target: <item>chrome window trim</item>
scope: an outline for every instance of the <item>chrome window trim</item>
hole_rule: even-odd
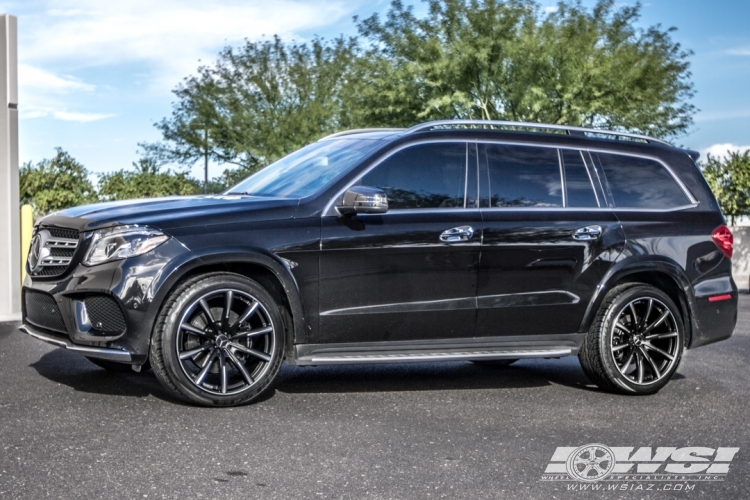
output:
[[[539,144],[531,142],[487,139],[458,139],[425,139],[403,144],[389,152],[357,176],[335,195],[329,201],[322,212],[321,217],[339,216],[337,212],[333,209],[335,201],[341,197],[347,190],[373,169],[398,152],[409,147],[422,144],[441,143],[464,143],[513,145],[563,149],[590,153],[598,153],[613,154],[656,161],[664,167],[680,188],[691,203],[666,209],[653,209],[618,207],[601,207],[597,209],[579,209],[571,207],[576,210],[594,211],[599,210],[623,210],[639,212],[668,212],[684,210],[697,207],[700,203],[687,188],[682,181],[664,161],[652,155],[619,152],[603,148],[582,148],[569,145],[549,144]],[[515,208],[489,207],[481,209],[502,210],[552,210],[571,209],[566,207],[535,207]],[[602,181],[595,163],[591,157],[591,163],[603,189],[605,185]],[[421,211],[436,209],[401,209]],[[438,209],[438,211],[452,210],[452,208]]]
[[[567,185],[561,149],[557,148],[558,166],[559,164],[561,182],[562,198],[562,204],[563,208],[568,208],[567,191]]]

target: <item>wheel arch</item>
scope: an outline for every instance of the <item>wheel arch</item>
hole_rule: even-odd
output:
[[[296,279],[280,257],[261,249],[223,249],[219,252],[209,252],[187,256],[169,269],[165,268],[163,275],[157,281],[151,309],[152,324],[169,296],[181,283],[198,275],[216,272],[228,272],[238,274],[258,282],[267,290],[270,295],[288,310],[290,319],[282,312],[285,322],[289,323],[286,334],[286,356],[293,356],[295,342],[305,342],[307,331],[305,309]]]
[[[590,329],[598,311],[608,292],[615,287],[627,283],[644,283],[655,287],[666,293],[678,307],[680,311],[685,332],[685,347],[689,348],[692,341],[692,335],[693,329],[691,312],[694,308],[694,300],[688,291],[691,285],[687,275],[678,264],[667,260],[661,261],[641,261],[629,263],[616,267],[600,282],[587,308],[584,318],[578,332],[586,332]]]

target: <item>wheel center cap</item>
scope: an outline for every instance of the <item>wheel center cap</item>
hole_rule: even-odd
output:
[[[635,335],[633,338],[633,343],[635,346],[639,346],[642,344],[643,340],[641,335]]]
[[[215,342],[216,346],[222,349],[226,348],[229,343],[229,339],[226,335],[222,334],[221,334],[216,337]]]

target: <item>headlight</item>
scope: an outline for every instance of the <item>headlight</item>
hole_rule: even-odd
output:
[[[132,226],[121,226],[95,232],[92,238],[89,249],[84,257],[83,264],[87,266],[92,266],[115,260],[119,260],[144,254],[157,247],[170,238],[161,232],[150,227]]]

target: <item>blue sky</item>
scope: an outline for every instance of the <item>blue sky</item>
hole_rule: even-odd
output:
[[[20,160],[35,162],[54,155],[54,147],[61,146],[93,172],[98,173],[129,167],[138,157],[137,142],[154,141],[160,137],[153,123],[169,115],[173,98],[171,90],[201,64],[210,64],[222,47],[277,34],[286,40],[308,40],[317,34],[331,39],[341,33],[356,34],[352,16],[364,17],[388,10],[389,0],[335,0],[320,2],[305,0],[242,1],[180,0],[121,0],[115,3],[98,0],[28,0],[20,1],[0,1],[0,10],[19,17],[19,60]],[[692,102],[699,109],[692,132],[678,142],[703,152],[750,148],[750,17],[750,0],[653,0],[643,3],[640,26],[676,27],[673,38],[695,53],[691,59],[696,95]],[[554,9],[555,1],[540,0],[541,5]],[[211,175],[218,175],[223,167],[213,164]],[[404,1],[415,4],[418,11],[424,11],[424,3]],[[583,0],[584,5],[593,6],[594,0]],[[200,165],[192,173],[201,177]]]

